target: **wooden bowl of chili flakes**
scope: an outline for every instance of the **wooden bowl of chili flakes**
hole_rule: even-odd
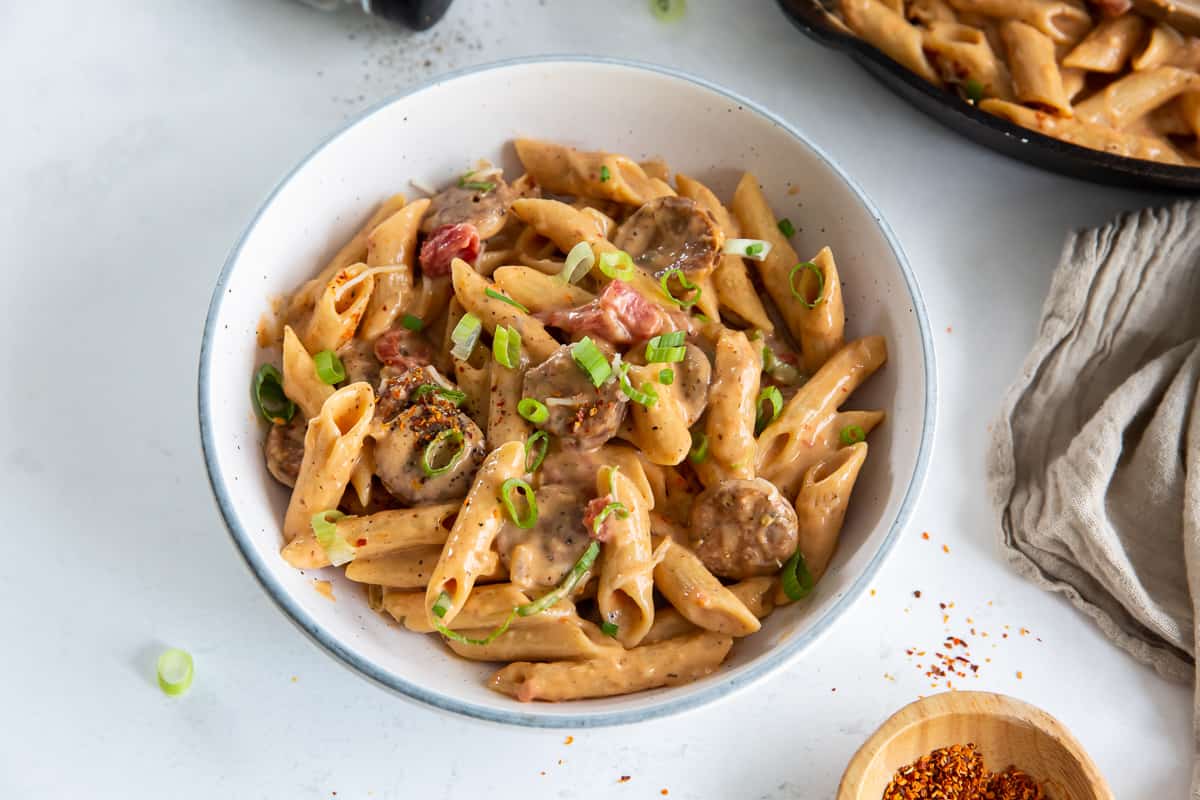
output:
[[[1017,699],[994,693],[961,691],[938,694],[911,703],[889,718],[859,749],[844,772],[836,800],[903,800],[926,797],[993,797],[997,800],[1113,800],[1112,792],[1097,767],[1071,733],[1060,722],[1042,710]]]

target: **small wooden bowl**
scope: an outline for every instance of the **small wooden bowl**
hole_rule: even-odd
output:
[[[907,705],[887,720],[859,749],[844,772],[836,800],[879,800],[897,770],[934,750],[954,744],[973,743],[982,754],[988,770],[999,771],[1013,764],[1043,784],[1048,800],[1114,800],[1109,786],[1081,745],[1059,721],[1036,707],[1010,697],[991,693],[962,691],[933,695]]]

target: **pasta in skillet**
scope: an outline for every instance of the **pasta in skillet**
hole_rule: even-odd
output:
[[[1127,0],[952,0],[838,0],[838,15],[852,32],[933,85],[952,90],[981,109],[1016,124],[1074,144],[1123,156],[1180,165],[1200,165],[1200,39],[1137,13]]]
[[[883,421],[883,411],[843,411],[848,396],[887,361],[886,343],[876,335],[846,343],[841,286],[833,253],[826,247],[804,262],[792,247],[792,224],[776,218],[753,175],[745,174],[727,206],[701,181],[619,155],[521,139],[515,148],[525,173],[509,183],[499,169],[483,163],[431,198],[389,197],[336,257],[286,302],[277,364],[263,363],[253,381],[256,409],[271,423],[265,445],[266,467],[293,492],[282,525],[282,557],[298,569],[342,567],[348,579],[365,585],[370,606],[416,633],[438,635],[460,658],[505,663],[489,685],[520,700],[555,701],[629,693],[695,680],[713,672],[775,606],[803,599],[829,566],[857,477],[868,455],[867,435]]]

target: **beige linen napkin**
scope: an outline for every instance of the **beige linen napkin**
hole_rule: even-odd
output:
[[[1045,588],[1063,593],[1116,643],[1172,680],[1195,680],[1197,603],[1200,599],[1200,203],[1180,203],[1168,208],[1126,215],[1099,229],[1077,232],[1068,239],[1044,307],[1037,340],[995,426],[988,461],[988,479],[1009,561],[1022,573]],[[1193,767],[1193,797],[1200,797],[1200,757]],[[1195,716],[1200,734],[1200,701]]]

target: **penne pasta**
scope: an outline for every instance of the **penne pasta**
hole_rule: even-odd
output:
[[[616,637],[626,648],[636,646],[652,625],[654,616],[653,585],[654,556],[651,550],[651,538],[648,503],[635,484],[618,470],[605,466],[597,473],[596,488],[601,496],[609,495],[612,502],[623,504],[624,514],[614,512],[605,520],[601,540],[604,544],[599,561],[599,585],[596,600],[602,620],[617,627]]]
[[[745,636],[758,630],[761,626],[756,616],[704,566],[703,562],[683,544],[671,542],[663,550],[663,558],[654,568],[654,583],[661,593],[682,616],[698,627],[736,637]]]
[[[567,283],[556,275],[546,275],[532,268],[523,266],[501,266],[493,274],[493,279],[503,292],[535,313],[544,311],[563,310],[583,305],[596,297],[591,293],[577,286]]]
[[[860,442],[837,451],[832,457],[809,468],[794,502],[799,522],[799,548],[814,579],[818,581],[824,573],[834,552],[855,483],[868,453],[867,442]]]
[[[947,83],[964,83],[970,80],[977,81],[986,95],[1011,99],[1013,91],[1009,69],[997,57],[984,31],[976,27],[958,23],[952,19],[945,21],[931,20],[926,25],[923,40],[925,49],[939,73]]]
[[[877,0],[842,0],[839,5],[842,17],[853,32],[908,69],[934,85],[941,85],[941,81],[928,60],[923,49],[921,33],[898,12]]]
[[[558,348],[558,342],[547,333],[542,323],[527,313],[509,303],[488,295],[487,289],[495,290],[488,281],[472,269],[466,262],[456,259],[452,266],[452,279],[456,297],[466,310],[478,316],[488,333],[493,334],[496,328],[501,325],[514,327],[520,333],[523,352],[528,354],[533,364],[543,361]]]
[[[775,607],[775,600],[778,584],[775,578],[761,576],[744,580],[726,587],[734,596],[760,620],[770,614]],[[655,623],[641,642],[641,647],[703,630],[685,618],[676,608],[661,608],[656,610]]]
[[[639,205],[664,194],[673,193],[663,181],[648,175],[640,165],[623,156],[602,152],[583,152],[556,143],[527,139],[515,140],[517,154],[527,172],[540,187],[552,193],[601,198],[627,204]]]
[[[413,291],[413,271],[415,262],[417,238],[421,222],[430,205],[429,199],[420,199],[403,207],[373,229],[367,238],[367,264],[372,267],[391,266],[399,269],[377,275],[362,323],[363,337],[370,340],[387,331],[400,316]]]
[[[716,479],[740,478],[748,479],[756,476],[757,444],[754,437],[756,407],[762,370],[762,347],[752,343],[743,332],[726,330],[717,341],[713,382],[706,424],[709,457],[703,462],[714,471]],[[711,486],[711,479],[704,482]]]
[[[325,350],[337,350],[353,336],[366,309],[374,283],[374,277],[361,261],[337,272],[317,297],[312,312],[300,337],[309,353],[315,353]]]
[[[1012,75],[1013,92],[1017,100],[1023,103],[1049,109],[1066,116],[1072,115],[1072,109],[1063,86],[1062,77],[1055,59],[1055,45],[1051,38],[1032,26],[1016,20],[1008,20],[1001,25],[1001,33],[1007,49]]]
[[[427,587],[442,550],[439,544],[394,551],[371,557],[357,557],[345,567],[345,577],[356,582],[379,585],[392,589],[422,589]],[[489,550],[480,560],[477,580],[482,581],[504,579],[505,572],[496,553]]]
[[[492,642],[482,645],[447,640],[447,644],[458,656],[477,661],[578,661],[601,658],[622,651],[621,646],[611,638],[604,635],[595,624],[578,617],[564,617],[518,628]],[[486,638],[491,629],[462,630],[464,636],[480,640]]]
[[[489,369],[490,389],[487,394],[488,410],[485,425],[488,449],[493,450],[508,442],[524,443],[530,432],[530,424],[518,414],[518,404],[522,397],[524,370],[523,363],[516,368],[508,368],[494,362]]]
[[[508,582],[478,586],[472,593],[450,629],[491,630],[503,624],[511,615],[512,609],[530,602],[532,598]],[[387,590],[383,597],[383,608],[398,622],[413,632],[432,633],[437,629],[430,623],[424,603],[425,592]],[[529,625],[536,625],[561,619],[576,618],[575,606],[568,600],[562,600],[534,616],[514,616],[509,626],[514,630]]]
[[[1143,39],[1146,28],[1145,21],[1139,16],[1127,14],[1105,20],[1095,27],[1062,61],[1063,66],[1094,72],[1113,74],[1122,71]]]
[[[1020,21],[1044,34],[1054,42],[1076,42],[1092,27],[1091,18],[1083,7],[1062,0],[949,0],[950,4],[959,12],[975,13],[983,16]]]
[[[347,516],[335,522],[336,533],[355,548],[356,558],[370,558],[400,550],[404,550],[424,546],[441,546],[446,540],[452,522],[460,507],[459,502],[449,502],[408,509],[385,510],[362,516]]]
[[[1164,65],[1151,70],[1135,72],[1115,82],[1076,106],[1076,116],[1084,122],[1120,129],[1126,127],[1149,112],[1185,92],[1200,90],[1200,75]]]
[[[283,388],[285,395],[295,403],[306,420],[316,417],[324,403],[335,390],[332,386],[323,382],[318,375],[313,359],[291,327],[285,325],[283,344]]]
[[[646,385],[654,386],[658,399],[651,405],[630,402],[630,414],[633,424],[633,442],[647,459],[653,463],[668,465],[678,464],[686,458],[691,446],[691,436],[686,413],[680,397],[680,384],[663,385],[655,382],[663,364],[631,365],[628,378],[632,385],[640,387]]]

